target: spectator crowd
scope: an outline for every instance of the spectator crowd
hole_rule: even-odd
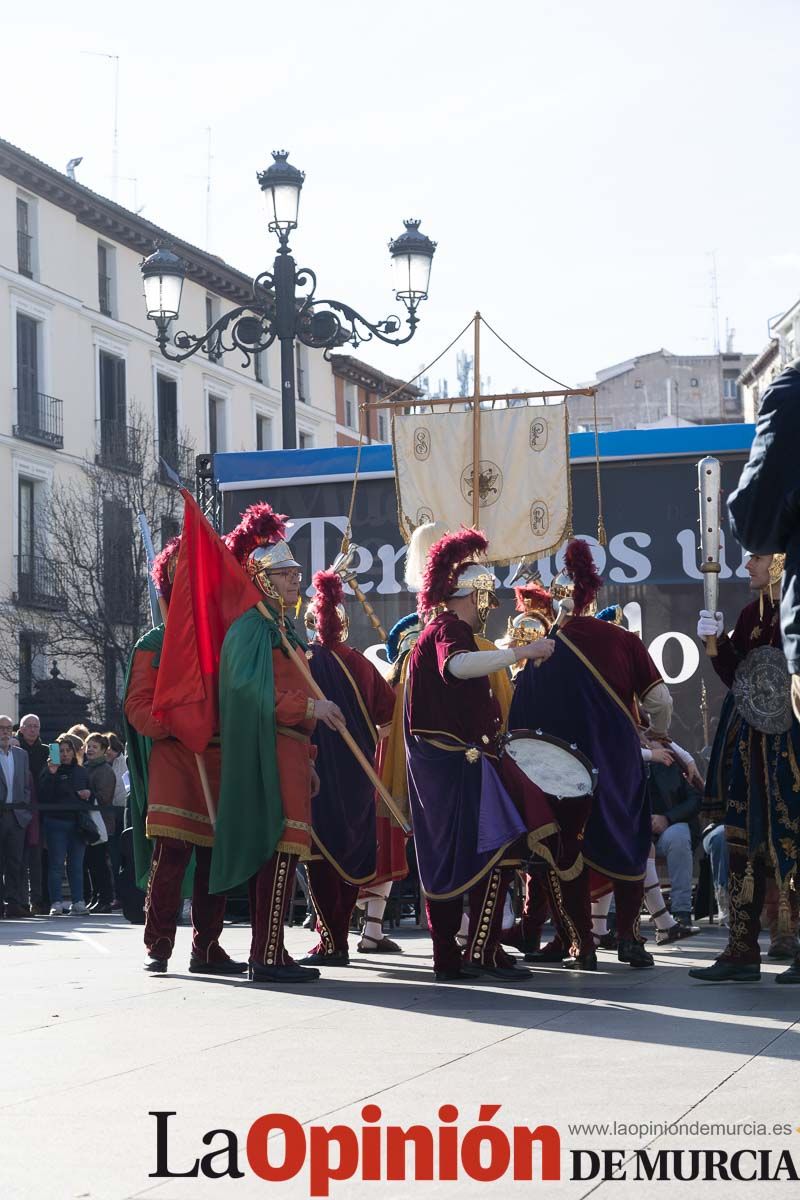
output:
[[[110,913],[121,907],[114,888],[119,869],[119,850],[129,789],[124,743],[116,733],[90,732],[86,725],[74,725],[49,744],[42,742],[40,718],[33,713],[22,716],[17,727],[10,717],[0,714],[0,917],[13,918]],[[70,900],[64,900],[65,876]]]
[[[123,907],[116,893],[120,866],[120,846],[129,794],[129,782],[124,743],[115,732],[92,732],[84,725],[73,725],[49,745],[42,741],[39,716],[29,713],[16,722],[0,714],[0,919],[112,913]],[[652,816],[653,846],[644,903],[654,924],[656,943],[669,942],[694,932],[693,909],[700,906],[697,865],[699,854],[707,856],[709,888],[713,890],[718,918],[723,925],[728,920],[727,855],[723,824],[700,831],[698,817],[704,783],[691,756],[673,741],[643,738]],[[796,893],[792,893],[791,933],[777,932],[778,898],[774,887],[768,888],[761,925],[770,932],[770,957],[791,959],[797,948],[798,910]],[[613,943],[613,909],[595,904],[595,929],[601,945]],[[665,901],[660,886],[669,887],[669,902]]]

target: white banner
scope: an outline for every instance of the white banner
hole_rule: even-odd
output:
[[[490,559],[495,562],[542,557],[561,544],[570,526],[570,495],[566,403],[558,403],[497,410],[482,410],[480,427],[479,502],[479,525],[490,541]],[[394,415],[393,430],[399,525],[407,541],[415,526],[425,521],[441,520],[453,531],[473,524],[473,412],[437,412],[428,415]]]

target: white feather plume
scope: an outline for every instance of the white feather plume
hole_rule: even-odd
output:
[[[418,591],[422,588],[426,563],[429,551],[434,544],[448,532],[448,527],[444,522],[434,521],[419,525],[414,531],[408,545],[405,563],[405,583],[411,591]]]

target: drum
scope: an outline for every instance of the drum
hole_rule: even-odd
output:
[[[543,732],[524,729],[509,732],[503,740],[503,754],[508,755],[528,778],[550,797],[560,800],[588,797],[595,791],[598,773],[589,760],[575,746]]]

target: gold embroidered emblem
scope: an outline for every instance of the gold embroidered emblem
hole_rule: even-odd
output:
[[[479,464],[477,485],[479,497],[479,507],[486,507],[496,502],[500,497],[503,487],[503,477],[501,469],[496,463],[486,460],[481,460]],[[474,465],[471,461],[462,471],[460,485],[462,495],[465,501],[471,504],[475,485],[474,480]]]
[[[466,760],[471,764],[476,763],[480,758],[480,751],[472,746],[471,748],[467,749],[465,753]]]

